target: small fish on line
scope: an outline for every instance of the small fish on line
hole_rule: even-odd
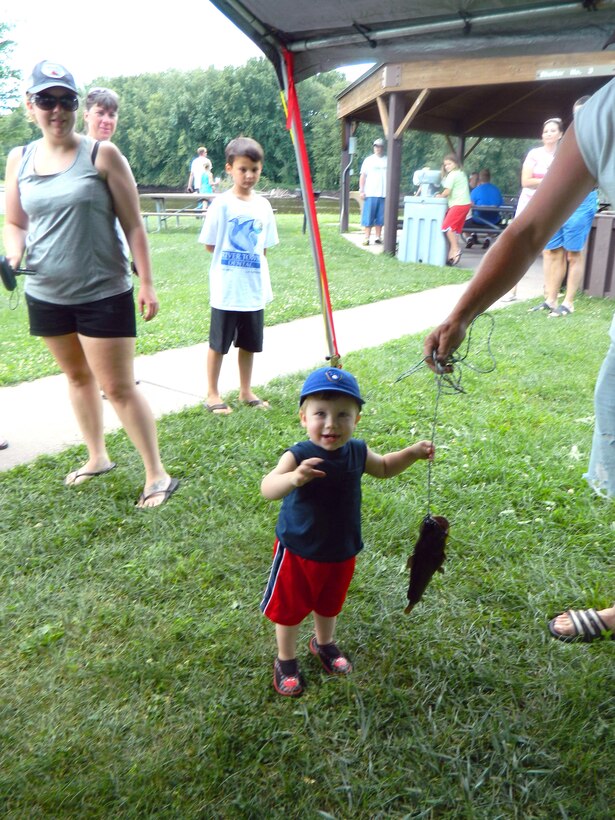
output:
[[[442,516],[435,516],[427,515],[422,521],[418,539],[415,545],[412,555],[408,558],[407,567],[410,571],[410,578],[407,596],[409,602],[404,611],[408,615],[421,599],[432,577],[436,571],[443,572],[442,565],[446,557],[444,549],[449,532],[449,521]]]

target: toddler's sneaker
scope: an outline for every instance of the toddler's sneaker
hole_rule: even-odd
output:
[[[296,660],[286,661],[281,661],[276,657],[274,664],[273,685],[275,689],[280,695],[294,697],[301,695],[304,689],[304,682],[300,672],[298,664]]]
[[[350,661],[339,649],[335,643],[320,645],[317,643],[316,636],[311,636],[309,643],[310,652],[318,657],[323,667],[328,674],[346,675],[351,673],[353,668]]]

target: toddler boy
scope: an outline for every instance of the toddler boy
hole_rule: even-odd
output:
[[[309,375],[301,390],[299,416],[309,438],[285,450],[276,467],[262,479],[261,492],[269,500],[283,499],[276,528],[273,564],[261,606],[262,612],[275,623],[278,654],[274,663],[273,686],[280,695],[299,696],[305,686],[295,657],[299,625],[313,611],[315,634],[309,641],[309,648],[329,674],[349,674],[352,670],[351,663],[334,642],[334,630],[355,568],[355,556],[363,547],[361,536],[361,477],[364,472],[378,478],[390,478],[399,474],[419,459],[433,459],[434,447],[430,441],[420,441],[409,447],[381,456],[370,450],[364,441],[352,438],[364,403],[356,378],[344,370],[324,366]]]
[[[240,137],[231,141],[225,148],[226,170],[233,180],[233,188],[216,197],[208,209],[199,239],[213,255],[209,273],[211,316],[207,365],[208,390],[205,408],[215,415],[227,415],[233,411],[221,398],[218,385],[223,358],[232,343],[237,347],[240,385],[239,400],[251,407],[266,409],[269,405],[254,394],[251,385],[254,352],[262,352],[264,323],[264,306],[273,299],[265,249],[279,242],[272,208],[268,200],[252,191],[262,172],[264,154],[261,145],[251,138]]]

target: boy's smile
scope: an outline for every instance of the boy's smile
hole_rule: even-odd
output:
[[[338,396],[325,399],[308,396],[300,413],[301,424],[307,431],[310,441],[326,450],[333,451],[342,447],[349,441],[353,434],[359,419],[359,409],[357,403],[353,398],[345,396]]]

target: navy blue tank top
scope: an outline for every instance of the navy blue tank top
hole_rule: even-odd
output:
[[[282,545],[290,551],[305,558],[317,561],[336,562],[345,560],[357,554],[363,547],[361,535],[361,479],[365,469],[367,446],[363,440],[350,439],[342,448],[332,452],[325,450],[309,441],[300,442],[289,449],[298,464],[305,459],[317,457],[324,459],[318,467],[326,473],[325,478],[317,478],[302,487],[296,488],[283,499],[275,533]]]

